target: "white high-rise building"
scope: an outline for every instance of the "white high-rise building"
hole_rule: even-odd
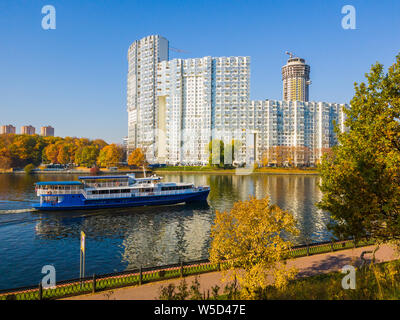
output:
[[[343,107],[349,106],[332,103],[299,101],[273,100],[250,101],[250,57],[210,57],[168,60],[169,41],[162,37],[155,35],[134,42],[130,47],[128,53],[129,66],[127,96],[128,122],[128,152],[139,147],[145,150],[147,159],[151,163],[159,163],[189,165],[205,165],[209,163],[209,143],[218,139],[225,141],[224,163],[249,163],[259,162],[277,164],[292,163],[296,165],[305,165],[314,164],[324,151],[338,143],[333,128],[334,121],[344,130],[344,119]],[[302,92],[302,100],[308,100],[308,87],[306,92]],[[235,140],[234,152],[227,147]]]
[[[146,148],[146,154],[148,158],[154,158],[154,152],[157,104],[156,87],[156,75],[158,63],[161,61],[168,60],[169,47],[168,40],[158,35],[152,35],[133,42],[129,48],[128,53],[127,100],[128,122],[128,150],[130,151],[138,147]]]
[[[256,161],[262,162],[266,156],[268,163],[275,163],[279,161],[284,164],[290,161],[297,165],[306,165],[315,164],[318,159],[330,148],[337,144],[337,138],[334,132],[334,122],[338,125],[339,129],[343,132],[345,129],[344,123],[346,118],[343,109],[350,107],[345,104],[318,102],[286,101],[271,100],[265,100],[261,101],[251,101],[251,105],[255,112],[255,122],[254,131],[256,134]],[[277,161],[276,157],[283,158]]]
[[[249,57],[223,57],[219,58],[206,57],[194,59],[176,59],[159,63],[157,78],[157,90],[159,110],[158,115],[158,128],[163,129],[159,131],[158,156],[158,161],[172,164],[179,163],[204,165],[208,163],[209,154],[208,149],[209,142],[213,139],[222,139],[226,143],[230,143],[232,139],[244,139],[244,135],[237,135],[243,121],[247,121],[247,107],[249,103],[249,80],[250,74]],[[165,131],[165,137],[162,136]]]

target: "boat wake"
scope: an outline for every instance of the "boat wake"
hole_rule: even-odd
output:
[[[19,213],[30,212],[37,211],[36,209],[32,208],[28,208],[24,209],[20,209],[4,210],[0,210],[0,215],[3,214],[8,214]]]

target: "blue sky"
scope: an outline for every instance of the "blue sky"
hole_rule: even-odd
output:
[[[345,103],[350,101],[354,93],[353,82],[362,80],[372,64],[378,61],[388,67],[400,51],[400,1],[393,0],[331,1],[326,0],[306,1],[264,1],[222,0],[206,1],[172,0],[112,1],[0,0],[0,124],[15,124],[18,133],[22,124],[32,124],[38,128],[43,125],[53,125],[57,135],[102,138],[109,142],[120,142],[127,133],[126,88],[127,61],[126,52],[131,42],[151,34],[160,34],[170,41],[171,46],[191,53],[170,53],[170,58],[187,58],[209,56],[231,56],[242,55],[251,57],[251,99],[282,99],[281,68],[288,57],[283,53],[288,50],[306,59],[311,68],[310,100]],[[356,30],[344,30],[341,26],[341,8],[348,3],[356,8]],[[43,30],[41,26],[42,15],[41,10],[44,5],[53,5],[56,10],[56,30]]]

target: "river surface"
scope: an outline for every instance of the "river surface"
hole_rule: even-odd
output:
[[[317,185],[319,177],[312,175],[234,175],[166,173],[162,175],[165,181],[193,182],[197,185],[210,185],[212,188],[206,205],[183,205],[63,212],[41,212],[28,210],[36,200],[33,184],[38,181],[59,180],[76,180],[79,175],[50,175],[0,174],[0,289],[12,288],[38,284],[44,275],[41,272],[43,265],[53,265],[56,270],[56,281],[79,277],[80,251],[80,230],[86,232],[86,275],[110,273],[145,266],[154,266],[208,258],[208,250],[210,243],[210,231],[215,215],[215,210],[229,210],[237,200],[246,200],[251,195],[261,198],[268,195],[272,202],[293,213],[298,222],[300,234],[296,242],[329,240],[329,234],[325,226],[330,219],[328,214],[318,209],[313,205],[322,197]]]

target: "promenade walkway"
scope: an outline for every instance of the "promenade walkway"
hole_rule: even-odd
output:
[[[342,266],[349,265],[357,266],[361,263],[360,256],[363,251],[372,251],[376,246],[369,246],[352,249],[339,251],[330,253],[320,254],[293,259],[288,262],[288,266],[296,266],[299,272],[297,277],[302,277],[342,270]],[[139,286],[128,287],[104,291],[97,293],[66,298],[66,300],[154,300],[158,299],[160,287],[173,283],[177,286],[181,280],[180,278],[150,283]],[[211,295],[211,287],[217,285],[221,288],[220,293],[227,283],[222,283],[222,272],[213,272],[198,275],[201,293],[209,291]],[[376,263],[399,259],[400,255],[394,248],[388,245],[382,245],[375,254],[376,259]],[[189,287],[196,276],[188,276],[184,278]],[[366,253],[365,257],[367,260],[372,256]]]

